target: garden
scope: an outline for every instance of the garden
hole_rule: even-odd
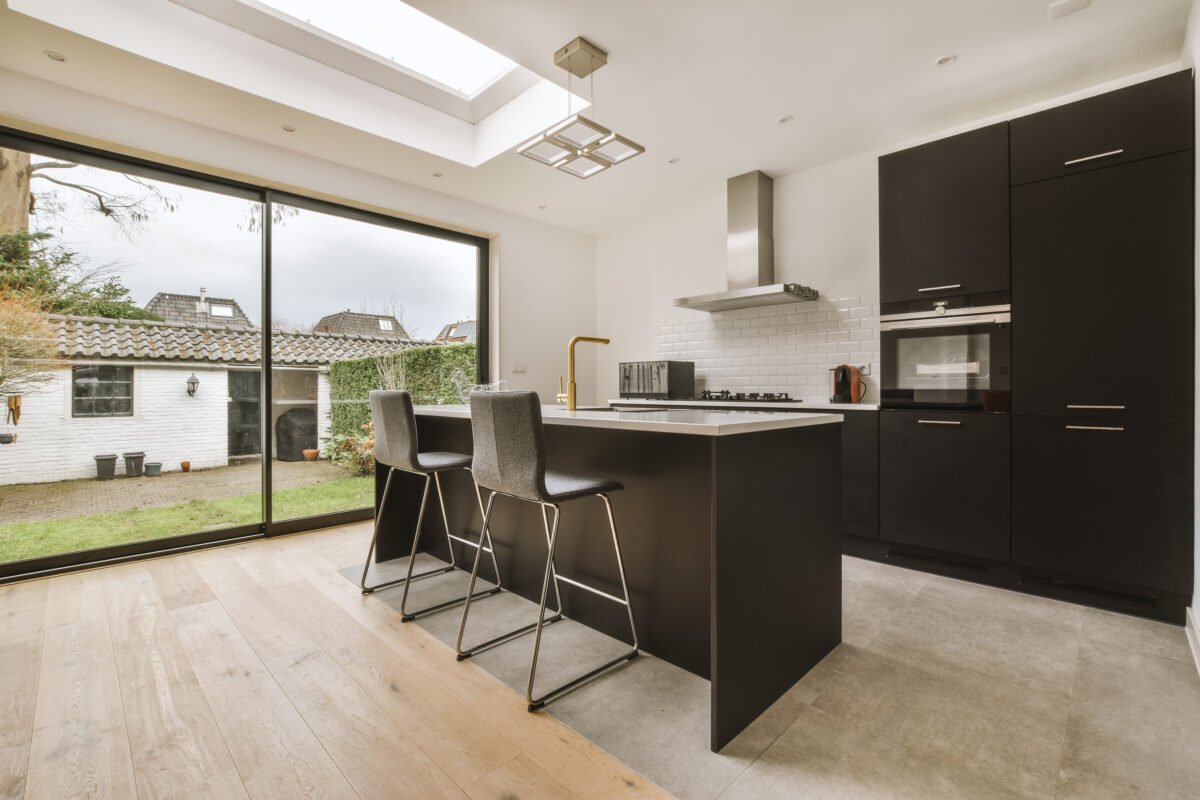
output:
[[[0,487],[0,563],[259,523],[262,519],[261,463],[255,462],[155,477],[118,478],[113,482],[81,480]],[[316,462],[273,462],[272,516],[276,521],[371,507],[374,497],[374,440],[367,394],[374,388],[408,388],[417,404],[460,403],[457,384],[475,381],[475,344],[457,344],[410,348],[394,354],[333,363],[330,368],[330,437],[321,447],[322,459]]]

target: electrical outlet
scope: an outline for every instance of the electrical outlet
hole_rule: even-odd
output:
[[[512,365],[511,372],[514,374],[523,374],[527,372],[527,364],[520,362],[514,362]]]
[[[871,372],[870,365],[868,364],[866,365],[859,365],[858,368],[862,376],[870,376]]]

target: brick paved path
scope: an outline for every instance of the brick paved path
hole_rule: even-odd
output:
[[[261,486],[261,462],[255,461],[240,465],[189,472],[170,472],[156,478],[116,478],[110,481],[90,479],[9,486],[0,486],[0,524],[22,521],[34,521],[127,510],[131,508],[176,505],[192,499],[218,499],[259,493]],[[274,462],[272,471],[275,489],[284,489],[316,484],[351,477],[348,472],[323,460],[316,462]]]

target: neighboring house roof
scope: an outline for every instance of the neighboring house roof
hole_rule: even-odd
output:
[[[379,315],[355,312],[347,310],[322,317],[313,328],[314,332],[406,339],[410,339],[409,335],[394,315]]]
[[[260,339],[258,330],[241,326],[208,325],[201,327],[171,323],[57,315],[49,315],[49,320],[56,330],[57,353],[66,358],[101,358],[143,360],[152,362],[201,361],[230,364],[260,364]],[[297,333],[272,331],[272,363],[292,365],[324,365],[334,362],[390,353],[430,343],[410,340],[399,341],[394,337],[376,337],[318,333]]]
[[[236,301],[232,299],[209,297],[205,295],[189,295],[158,292],[146,306],[144,310],[162,318],[164,322],[198,326],[220,325],[227,327],[252,327],[252,323]]]
[[[473,320],[461,321],[445,325],[439,333],[434,339],[435,342],[451,343],[456,342],[472,342],[476,341],[476,322]]]

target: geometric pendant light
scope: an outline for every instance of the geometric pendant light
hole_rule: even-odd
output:
[[[571,76],[588,77],[607,62],[607,54],[585,39],[578,37],[555,53],[555,63],[568,72],[568,117],[517,148],[519,154],[577,177],[585,179],[645,152],[642,146],[581,114],[570,114],[571,91]]]

